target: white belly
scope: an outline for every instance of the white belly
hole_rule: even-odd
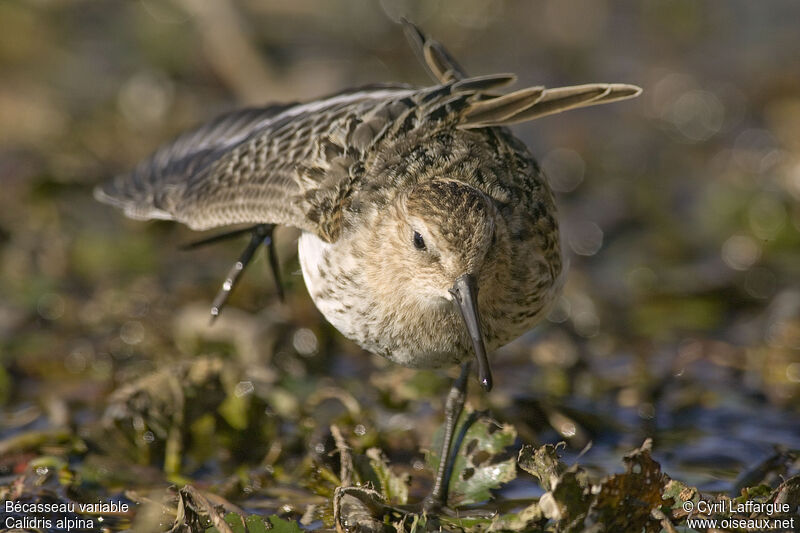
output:
[[[350,312],[354,306],[358,307],[362,303],[357,301],[359,292],[356,287],[346,287],[342,276],[338,275],[340,270],[357,274],[359,269],[352,259],[348,260],[346,254],[338,253],[341,243],[333,244],[325,242],[315,235],[304,231],[298,242],[299,260],[307,289],[315,305],[328,321],[345,336],[360,343],[361,339]]]
[[[307,232],[303,232],[298,242],[298,251],[301,268],[306,286],[314,302],[323,314],[328,318],[328,314],[319,304],[329,305],[328,298],[322,297],[328,287],[331,274],[325,265],[330,264],[333,245],[322,240],[315,235]]]
[[[385,322],[383,302],[377,302],[362,276],[363,268],[349,251],[349,242],[340,240],[333,244],[327,243],[311,233],[304,232],[298,243],[299,258],[306,286],[314,304],[329,322],[345,336],[370,352],[383,356],[401,365],[418,368],[435,368],[452,364],[454,359],[452,350],[435,345],[439,335],[433,335],[433,341],[427,341],[426,349],[420,350],[417,342],[404,342],[403,330],[416,341],[431,335],[415,335],[416,328],[425,320],[420,316],[408,316],[414,324],[405,324],[395,320],[393,331],[388,331],[380,325]],[[446,326],[440,317],[435,321],[437,331]]]

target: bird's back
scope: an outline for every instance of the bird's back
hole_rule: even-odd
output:
[[[358,192],[369,194],[382,183],[370,169],[409,147],[408,154],[412,163],[431,154],[424,144],[439,142],[439,135],[473,135],[495,143],[508,144],[496,127],[532,119],[576,107],[609,102],[637,95],[639,88],[617,84],[595,84],[547,90],[539,86],[500,95],[495,90],[515,80],[513,75],[504,74],[467,78],[442,73],[441,83],[420,89],[398,84],[373,86],[350,90],[304,104],[275,105],[231,112],[185,134],[161,148],[129,173],[122,175],[95,189],[97,199],[121,208],[132,218],[177,220],[199,230],[240,223],[269,223],[293,226],[312,233],[329,242],[337,240],[351,211],[358,208]]]

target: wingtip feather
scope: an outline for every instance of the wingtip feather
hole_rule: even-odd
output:
[[[464,120],[460,127],[467,129],[484,127],[508,125],[532,120],[571,109],[615,102],[633,98],[641,94],[642,89],[636,85],[624,84],[585,84],[544,90],[538,87],[524,89],[496,98],[475,103],[465,115]],[[535,94],[538,90],[539,96],[524,103],[522,96],[529,94]],[[518,101],[513,105],[506,104],[503,100]],[[500,112],[494,108],[499,108]]]
[[[161,219],[162,220],[175,220],[172,214],[149,205],[145,206],[140,205],[134,200],[120,193],[115,186],[115,180],[109,180],[108,182],[96,185],[93,190],[93,197],[100,202],[122,210],[127,217],[132,219],[139,220]]]
[[[467,77],[465,71],[450,54],[443,45],[428,36],[417,26],[406,18],[401,16],[400,22],[411,46],[415,53],[433,78],[440,83],[447,83],[454,80],[462,79]]]

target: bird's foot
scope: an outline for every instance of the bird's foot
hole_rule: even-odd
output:
[[[279,299],[283,301],[284,293],[281,281],[278,259],[274,244],[273,235],[275,224],[259,224],[246,228],[240,229],[214,236],[191,243],[182,248],[191,249],[225,240],[249,233],[251,237],[250,241],[238,259],[230,269],[222,286],[213,301],[211,309],[211,318],[212,322],[219,316],[232,291],[237,284],[244,270],[251,261],[258,247],[263,243],[267,248],[268,259],[276,285]]]

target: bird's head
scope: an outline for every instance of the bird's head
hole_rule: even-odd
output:
[[[481,300],[488,301],[495,281],[503,276],[502,261],[504,249],[509,245],[505,224],[497,209],[487,195],[475,188],[460,181],[449,179],[437,179],[419,184],[397,199],[383,217],[379,247],[385,250],[379,267],[388,286],[400,297],[413,300],[415,305],[439,309],[448,313],[459,313],[471,341],[478,365],[478,377],[485,389],[491,389],[491,378],[483,336],[479,308],[479,288],[484,284],[487,292]]]

